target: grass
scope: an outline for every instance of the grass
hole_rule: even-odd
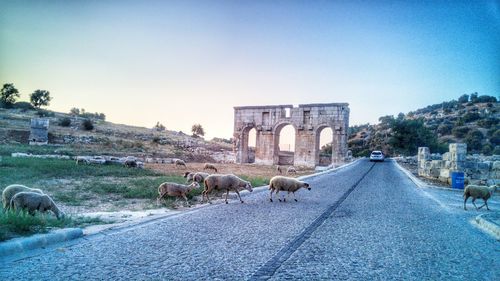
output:
[[[241,178],[248,181],[252,184],[252,187],[256,187],[268,185],[270,180],[269,178],[263,177],[249,177],[244,175],[240,175]]]
[[[58,220],[53,216],[48,214],[43,214],[37,213],[33,216],[25,212],[21,212],[17,215],[16,212],[10,211],[5,212],[0,206],[0,241],[3,241],[21,236],[31,235],[37,233],[44,233],[54,228],[77,227],[83,227],[89,225],[105,223],[98,218],[81,217],[79,216],[76,217],[68,216],[62,219]]]

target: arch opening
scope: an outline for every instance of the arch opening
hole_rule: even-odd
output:
[[[250,127],[245,129],[244,129],[242,133],[242,162],[245,163],[254,163],[255,161],[256,148],[257,140],[257,136],[255,127]]]
[[[274,147],[275,155],[274,154],[275,160],[275,164],[284,165],[293,165],[294,161],[295,153],[295,144],[296,132],[294,126],[290,124],[282,124],[276,128],[275,133],[275,143]]]
[[[327,166],[332,164],[333,152],[335,149],[333,146],[334,142],[333,137],[333,131],[331,127],[323,126],[325,127],[321,127],[317,130],[316,137],[316,145],[315,149],[316,153],[316,165],[321,166]]]

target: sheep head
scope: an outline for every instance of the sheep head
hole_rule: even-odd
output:
[[[188,186],[187,191],[188,192],[193,191],[191,190],[196,189],[200,187],[199,183],[197,182],[193,182]]]
[[[309,184],[305,182],[303,182],[303,187],[309,189],[307,190],[311,190],[311,188]]]
[[[253,192],[252,186],[250,182],[246,181],[244,188],[250,192]]]

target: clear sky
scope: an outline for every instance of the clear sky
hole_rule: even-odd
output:
[[[351,104],[350,124],[377,123],[380,116],[398,114],[474,92],[496,96],[500,95],[500,1],[238,1],[75,1],[0,1],[0,84],[13,83],[21,91],[21,100],[28,100],[30,93],[37,89],[49,90],[53,99],[48,109],[66,112],[74,106],[92,112],[103,112],[111,122],[151,127],[158,121],[171,130],[181,130],[188,133],[193,123],[202,123],[209,140],[213,136],[231,138],[233,127],[233,106],[345,102]]]

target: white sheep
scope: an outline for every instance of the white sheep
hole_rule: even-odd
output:
[[[77,165],[81,163],[86,164],[90,164],[90,161],[88,156],[77,156],[76,159],[76,163]]]
[[[180,159],[176,159],[175,158],[174,163],[176,167],[178,166],[182,166],[186,167],[186,165],[185,161],[184,161]]]
[[[66,215],[61,211],[54,202],[48,195],[34,192],[19,192],[13,196],[10,202],[10,208],[18,212],[23,209],[28,210],[29,214],[34,215],[35,211],[45,212],[50,210],[56,215],[57,219],[61,219]]]
[[[487,203],[487,201],[493,194],[495,192],[498,185],[487,186],[471,185],[467,185],[469,186],[465,187],[463,196],[464,198],[464,210],[468,210],[466,208],[466,201],[467,201],[469,197],[473,197],[472,202],[474,206],[478,210],[484,206],[486,206],[488,211],[489,209]],[[475,200],[478,198],[482,198],[484,200],[484,204],[478,208],[475,204]]]
[[[296,168],[292,166],[289,166],[287,170],[287,174],[296,174],[297,172]]]
[[[205,187],[202,193],[202,200],[206,196],[208,202],[211,203],[209,198],[208,193],[215,189],[215,190],[219,190],[226,191],[225,203],[228,204],[227,200],[229,191],[233,191],[237,193],[241,203],[244,203],[239,193],[239,188],[243,188],[251,192],[253,191],[251,183],[231,174],[228,175],[214,174],[205,178],[204,183]]]
[[[204,166],[204,170],[208,170],[210,169],[215,171],[216,174],[218,171],[216,167],[214,167],[216,166],[210,163],[205,163]]]
[[[184,199],[188,206],[190,206],[186,195],[194,189],[199,188],[200,186],[197,182],[193,182],[193,183],[189,185],[185,185],[176,183],[168,182],[163,182],[158,188],[158,193],[159,195],[157,199],[157,203],[158,205],[160,201],[165,195],[177,197],[176,202],[179,197],[185,198]]]
[[[2,195],[3,206],[4,210],[8,210],[10,207],[10,202],[13,196],[18,193],[21,192],[33,192],[41,194],[43,194],[42,190],[34,188],[30,188],[26,186],[18,184],[13,184],[8,186],[3,190]]]
[[[292,193],[296,202],[295,193],[298,189],[303,188],[307,188],[308,190],[312,190],[308,183],[293,178],[282,176],[274,176],[270,181],[269,187],[270,193],[270,202],[273,202],[272,197],[273,192],[276,191],[276,195],[281,203],[281,200],[278,195],[279,191],[288,191],[287,197]],[[286,202],[286,198],[283,198],[283,201]]]

